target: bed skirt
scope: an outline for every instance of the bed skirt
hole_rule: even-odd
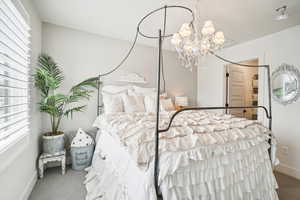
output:
[[[195,154],[190,153],[194,158],[188,160],[188,164],[182,157],[176,155],[176,159],[170,161],[170,156],[162,157],[162,159],[169,159],[161,162],[167,164],[162,166],[159,179],[161,191],[165,200],[279,200],[276,191],[278,186],[274,176],[272,166],[268,154],[269,145],[266,143],[262,143],[247,150],[208,160],[204,160],[196,159]],[[87,191],[87,195],[86,200],[141,200],[142,195],[144,200],[157,200],[155,194],[153,183],[153,174],[148,173],[149,180],[138,184],[145,190],[138,188],[129,188],[133,187],[127,184],[129,180],[124,180],[123,172],[120,172],[119,167],[115,164],[114,160],[109,159],[109,155],[104,161],[100,152],[95,153],[92,167],[89,168],[85,183]],[[128,190],[136,190],[138,198],[129,195]],[[134,176],[132,173],[132,181],[136,180]],[[154,169],[150,165],[149,170]],[[139,194],[142,190],[145,194]]]

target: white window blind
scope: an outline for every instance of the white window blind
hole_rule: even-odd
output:
[[[20,134],[28,133],[29,125],[29,74],[30,52],[30,28],[22,15],[12,2],[12,0],[0,0],[0,143],[11,137]]]

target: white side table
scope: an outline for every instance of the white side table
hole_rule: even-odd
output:
[[[39,158],[39,164],[38,162],[39,168],[39,177],[42,178],[43,178],[44,172],[45,167],[48,162],[61,162],[62,175],[64,175],[66,170],[66,150],[53,154],[43,153]]]

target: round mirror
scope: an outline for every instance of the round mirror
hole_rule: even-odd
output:
[[[299,98],[300,94],[300,74],[299,70],[295,67],[291,65],[285,64],[281,64],[272,74],[272,91],[274,100],[284,105],[291,103],[295,101]]]

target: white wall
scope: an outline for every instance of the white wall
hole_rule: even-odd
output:
[[[15,145],[3,153],[0,154],[0,200],[23,200],[27,199],[28,195],[30,194],[31,190],[35,183],[37,178],[36,161],[38,156],[39,148],[39,143],[38,141],[40,132],[41,122],[41,116],[37,109],[36,102],[37,95],[35,90],[33,89],[31,93],[32,95],[32,105],[30,111],[30,115],[32,116],[30,128],[31,128],[30,134],[24,138],[23,138]],[[35,13],[37,13],[30,0],[22,0],[23,4],[30,15],[32,46],[31,62],[30,66],[32,67],[36,66],[37,57],[41,50],[41,22],[39,16]]]
[[[108,72],[112,67],[117,65],[127,52],[131,44],[130,42],[112,39],[68,28],[47,23],[43,23],[42,46],[43,52],[48,54],[54,58],[60,65],[65,74],[65,80],[61,90],[65,92],[73,85],[89,77],[96,76],[100,73]],[[196,102],[197,72],[190,72],[179,65],[179,61],[175,52],[165,51],[164,53],[166,81],[166,88],[170,95],[183,94],[188,96],[192,104]],[[108,77],[106,81],[119,79],[120,74],[127,72],[135,72],[145,77],[149,84],[144,87],[154,87],[156,80],[156,70],[158,62],[157,55],[157,49],[141,45],[137,45],[132,54],[120,70]],[[75,114],[73,120],[64,120],[62,123],[62,130],[67,131],[75,130],[81,127],[87,129],[91,127],[92,123],[96,116],[96,92],[94,98],[89,101],[87,110],[83,113]],[[48,117],[43,119],[43,127],[49,127]]]
[[[296,26],[286,30],[251,41],[229,48],[223,50],[220,54],[226,58],[236,61],[243,61],[258,58],[260,64],[271,64],[271,71],[274,71],[280,64],[285,63],[291,64],[298,67],[300,71],[300,36],[300,26]],[[300,120],[300,99],[296,102],[286,106],[281,105],[273,101],[273,131],[280,144],[279,149],[284,145],[288,146],[289,150],[288,155],[279,154],[279,156],[281,163],[279,170],[293,176],[300,178],[300,147],[299,143],[300,139],[300,128],[299,124]],[[221,61],[213,57],[207,57],[198,71],[198,103],[202,105],[215,106],[217,105],[224,106],[224,62]],[[266,82],[261,79],[260,82],[260,93],[265,98],[259,98],[259,103],[263,105],[266,100]],[[260,78],[261,78],[266,75],[267,74],[260,73]]]

